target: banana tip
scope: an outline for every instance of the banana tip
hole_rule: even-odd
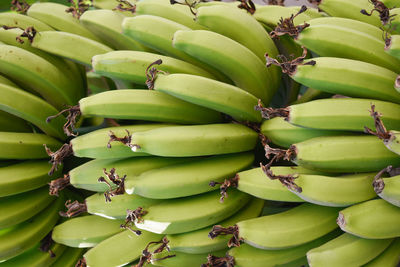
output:
[[[346,225],[345,217],[344,217],[343,213],[339,212],[339,213],[338,217],[336,221],[337,221],[337,223],[342,230]]]

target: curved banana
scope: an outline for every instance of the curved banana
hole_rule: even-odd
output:
[[[31,17],[39,20],[60,31],[67,32],[85,37],[98,42],[102,41],[78,22],[80,21],[71,14],[66,12],[66,9],[68,9],[68,6],[56,3],[35,3],[31,5],[26,14]]]
[[[0,132],[8,132],[6,131],[15,132],[32,132],[32,127],[24,120],[7,112],[1,111],[0,112]]]
[[[164,251],[160,253],[154,254],[151,260],[151,264],[155,266],[171,267],[180,266],[200,266],[206,262],[208,255],[207,253],[193,254],[189,254],[181,252],[172,252]],[[219,256],[224,256],[226,253],[226,249],[221,249],[223,250],[213,252],[214,255]],[[172,257],[166,258],[169,255],[176,255]]]
[[[60,142],[53,138],[44,134],[34,133],[26,133],[4,132],[0,132],[0,159],[17,159],[21,160],[26,159],[44,159],[49,157],[42,145],[45,144],[51,149],[56,149],[60,148],[61,144]]]
[[[170,241],[169,246],[172,251],[177,251],[191,254],[210,253],[226,248],[226,244],[230,238],[226,236],[220,236],[214,239],[211,239],[207,236],[210,230],[210,226],[199,230],[186,233],[170,235],[167,235],[167,239]],[[264,201],[260,199],[253,198],[248,204],[236,213],[230,217],[219,223],[217,223],[225,227],[236,223],[240,221],[250,219],[259,216],[262,210],[264,205]]]
[[[160,240],[163,236],[146,231],[142,231],[141,235],[137,236],[135,233],[129,230],[122,231],[124,232],[116,234],[101,242],[89,250],[84,254],[84,258],[88,266],[111,267],[123,266],[137,259],[142,255],[142,251],[148,243]]]
[[[250,196],[239,191],[231,192],[229,196],[230,199],[224,203],[215,203],[215,199],[218,194],[216,191],[194,196],[192,196],[181,199],[172,199],[163,201],[158,204],[151,206],[147,209],[147,213],[143,216],[141,220],[136,220],[135,224],[137,228],[156,233],[163,234],[177,234],[197,230],[213,224],[226,218],[232,215],[245,205],[250,200]]]
[[[247,244],[243,244],[239,247],[231,248],[228,252],[229,255],[233,257],[236,265],[243,267],[261,267],[288,266],[292,266],[290,263],[297,261],[295,260],[303,259],[306,254],[309,250],[320,246],[336,237],[340,234],[340,231],[335,230],[319,238],[309,242],[292,248],[277,250],[268,250],[258,249],[251,246]],[[302,265],[297,265],[293,264],[293,266],[301,266]]]
[[[375,258],[389,246],[394,239],[384,239],[376,240],[364,239],[345,233],[338,237],[322,245],[307,252],[308,265],[317,267],[321,266],[325,267],[336,266],[362,266]]]
[[[63,201],[63,197],[56,200],[44,210],[29,220],[14,226],[0,230],[0,261],[8,260],[25,252],[37,243],[49,233],[59,218],[58,211],[61,207]]]
[[[271,75],[265,67],[262,62],[252,51],[233,40],[220,34],[213,32],[204,30],[188,31],[180,30],[174,33],[173,42],[173,46],[178,49],[204,62],[206,62],[219,70],[231,79],[237,86],[259,98],[265,103],[269,103],[277,88],[274,83]]]
[[[264,6],[260,6],[253,15],[256,20],[260,23],[272,29],[276,27],[279,22],[281,18],[288,18],[297,13],[298,11],[291,7],[287,7],[275,5],[266,5]],[[313,18],[308,15],[307,11],[302,13],[295,17],[293,22],[296,25],[302,24],[307,21]]]
[[[112,220],[93,215],[89,215],[70,219],[54,227],[52,234],[52,238],[55,242],[66,245],[72,247],[77,247],[82,248],[89,247],[93,247],[102,241],[113,235],[118,233],[122,231],[120,225],[124,222],[120,220]]]
[[[74,61],[87,66],[91,66],[91,61],[93,56],[113,51],[111,48],[101,43],[79,35],[66,32],[56,31],[43,31],[36,34],[31,44],[32,47],[48,52],[48,53],[63,57]],[[75,49],[78,45],[79,49]]]
[[[400,59],[400,35],[392,35],[388,40],[385,47],[385,52],[389,54],[389,55],[398,59]]]
[[[209,186],[209,182],[213,180],[221,183],[225,177],[230,177],[236,173],[251,166],[254,160],[254,155],[251,153],[240,153],[238,154],[220,155],[164,167],[143,172],[139,176],[133,177],[125,182],[125,191],[129,194],[136,194],[147,198],[156,199],[166,199],[190,196],[199,194],[214,190]]]
[[[56,262],[51,265],[53,267],[61,267],[72,266],[76,265],[79,260],[84,252],[84,249],[80,248],[76,248],[68,247],[70,248],[66,248],[62,254],[56,261]]]
[[[379,195],[378,196],[392,204],[396,206],[400,207],[400,175],[398,175],[393,177],[387,178],[381,178],[378,182],[373,184],[375,192]]]
[[[124,20],[125,16],[118,12],[113,11],[111,10],[99,9],[97,10],[88,10],[82,14],[79,19],[81,23],[99,38],[108,46],[114,49],[119,50],[136,50],[143,51],[147,49],[138,42],[122,34],[122,23]]]
[[[400,257],[400,239],[398,238],[397,238],[379,255],[374,259],[363,266],[366,267],[394,267],[398,266],[399,261]]]
[[[133,82],[136,84],[145,85],[147,80],[146,71],[148,66],[158,60],[162,60],[162,64],[156,67],[158,70],[170,73],[184,73],[202,76],[207,78],[216,79],[213,75],[198,67],[184,61],[161,55],[146,52],[136,51],[115,51],[100,55],[92,57],[92,66],[95,72],[103,76],[115,79],[120,79]]]
[[[56,108],[60,109],[68,105],[74,105],[76,102],[75,89],[70,88],[74,86],[74,82],[69,81],[65,75],[55,66],[41,57],[23,49],[15,46],[5,45],[0,45],[0,72],[12,79],[24,87],[38,93],[46,100]]]
[[[54,175],[50,176],[47,174],[49,167],[49,163],[45,160],[32,160],[28,161],[20,162],[8,166],[0,167],[0,197],[4,197],[23,193],[24,194],[28,194],[27,191],[33,190],[41,187],[47,184],[52,179],[60,175],[62,168],[54,173]],[[18,213],[20,211],[13,211]],[[32,192],[31,194],[36,194]]]
[[[337,221],[338,224],[342,230],[356,236],[371,239],[383,239],[387,238],[400,237],[400,226],[398,223],[400,219],[400,207],[397,207],[389,203],[382,199],[376,199],[352,206],[340,211]]]
[[[154,87],[155,90],[163,92],[188,102],[215,110],[227,114],[237,120],[242,121],[261,122],[261,117],[254,108],[257,104],[257,98],[245,91],[235,86],[203,77],[186,74],[170,74],[168,75],[158,75],[155,82]]]
[[[168,157],[186,157],[212,155],[235,153],[252,150],[255,146],[257,141],[257,133],[245,126],[238,124],[228,123],[226,124],[218,124],[178,126],[165,127],[141,132],[133,133],[130,146],[133,152],[131,153],[143,152],[154,155]]]
[[[24,15],[12,12],[1,12],[0,15],[0,25],[3,25],[9,27],[20,27],[24,29],[29,27],[33,27],[38,31],[47,31],[54,30],[52,27],[37,19]]]
[[[15,195],[4,197],[1,198],[0,207],[0,212],[2,215],[0,218],[0,229],[9,227],[17,224],[29,219],[41,211],[49,205],[55,198],[48,194],[48,189],[46,186],[44,187]]]
[[[289,122],[284,118],[280,117],[276,117],[269,120],[265,120],[261,125],[261,133],[267,137],[274,144],[285,148],[289,148],[292,144],[301,142],[315,137],[326,136],[344,135],[348,135],[349,133],[342,131],[329,130],[325,130],[309,128],[302,127],[294,125]],[[312,103],[311,101],[305,103]],[[318,112],[323,111],[319,110]]]

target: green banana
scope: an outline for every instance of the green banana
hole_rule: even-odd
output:
[[[400,207],[397,207],[389,203],[382,199],[376,199],[352,206],[340,211],[337,222],[341,229],[344,231],[362,238],[375,239],[380,239],[391,238],[400,236],[400,226],[398,223],[400,219]]]
[[[44,149],[42,144],[47,144],[48,147],[52,149],[57,149],[61,146],[60,142],[53,138],[44,134],[34,133],[26,133],[4,132],[0,132],[0,159],[43,159],[48,158],[48,155]]]
[[[381,178],[373,182],[374,189],[378,196],[387,201],[393,205],[400,207],[400,175],[398,175],[393,177],[387,178]]]
[[[138,152],[143,152],[154,155],[168,157],[186,157],[212,155],[235,153],[252,150],[256,144],[257,140],[257,133],[245,126],[238,124],[229,123],[227,124],[218,124],[178,126],[165,127],[132,134],[130,146],[134,154]]]
[[[358,131],[363,132],[365,127],[374,128],[374,120],[371,120],[371,116],[368,111],[372,105],[383,114],[382,120],[388,129],[400,129],[400,105],[388,102],[371,99],[343,98],[329,98],[310,101],[305,103],[294,105],[278,109],[263,109],[262,114],[268,118],[272,118],[275,116],[284,117],[288,122],[297,126],[316,129],[328,130]]]
[[[37,2],[30,6],[26,14],[31,17],[39,20],[49,25],[57,30],[67,32],[85,37],[93,40],[98,42],[102,41],[97,37],[90,31],[80,24],[78,19],[71,14],[66,12],[68,6],[56,3],[39,3]]]
[[[280,117],[276,117],[269,120],[265,120],[261,125],[261,133],[267,137],[274,144],[285,148],[289,148],[292,144],[301,142],[315,137],[326,136],[345,135],[349,135],[349,133],[343,131],[327,130],[315,129],[302,127],[294,125],[288,122],[285,118]],[[311,103],[310,101],[305,103]]]
[[[0,84],[0,89],[2,93],[2,96],[0,100],[0,110],[16,116],[29,122],[36,126],[45,133],[56,138],[63,140],[65,139],[65,135],[62,130],[62,126],[66,120],[62,117],[57,118],[46,124],[46,118],[51,115],[58,112],[55,108],[42,99],[18,88],[10,86],[4,84]]]
[[[232,176],[237,172],[247,168],[251,166],[254,160],[254,155],[251,153],[241,153],[239,154],[219,155],[197,160],[150,170],[142,173],[139,176],[133,177],[125,182],[125,191],[129,194],[136,194],[147,198],[156,199],[166,199],[190,196],[199,194],[214,190],[208,184],[210,180],[219,181],[223,181],[224,178]]]
[[[276,27],[279,22],[281,18],[288,18],[297,13],[299,11],[292,8],[282,6],[274,5],[266,5],[264,6],[260,6],[253,15],[256,20],[260,23],[272,29]],[[294,21],[293,21],[295,25],[299,25],[312,19],[307,13],[308,12],[304,12],[294,17]]]
[[[64,251],[62,255],[56,260],[57,261],[50,266],[54,267],[58,267],[75,266],[76,264],[79,260],[84,252],[85,251],[81,248],[72,248],[70,247],[65,250]]]
[[[101,43],[79,35],[67,32],[55,31],[42,31],[35,35],[33,38],[31,45],[33,47],[58,56],[69,59],[76,62],[87,66],[91,66],[91,61],[93,56],[113,51],[111,48]],[[80,49],[76,49],[77,45]]]
[[[250,196],[239,191],[234,191],[229,194],[230,201],[223,203],[216,204],[215,201],[218,192],[211,192],[200,195],[183,198],[173,199],[163,201],[158,204],[149,207],[141,220],[136,220],[135,224],[137,228],[156,233],[163,234],[177,234],[197,230],[213,224],[226,218],[232,215],[245,205],[250,200]]]
[[[399,4],[397,0],[382,0],[381,2],[385,4],[385,6],[389,8],[393,8],[398,7]]]
[[[383,27],[390,31],[393,31],[393,33],[400,34],[399,25],[400,27],[400,17],[399,19],[400,13],[400,9],[397,5],[397,7],[389,10],[389,19],[387,23],[383,25],[385,26]],[[387,18],[385,17],[386,18],[381,18],[382,21]]]
[[[393,240],[391,239],[382,239],[376,240],[364,239],[345,233],[338,237],[322,245],[307,252],[308,265],[317,267],[322,266],[326,267],[335,266],[360,266],[367,263],[375,258],[389,246]]]
[[[137,158],[133,158],[121,159],[117,158],[113,159],[96,159],[83,164],[73,169],[69,173],[69,181],[74,187],[97,192],[105,192],[109,187],[104,183],[99,183],[98,178],[104,175],[103,169],[109,170],[115,168],[116,172],[122,176],[126,175],[128,180],[137,176],[146,171],[184,162],[194,160],[190,158],[176,158],[154,157],[141,157]]]
[[[340,232],[337,230],[335,230],[317,239],[301,245],[292,248],[277,250],[266,250],[258,249],[246,244],[243,244],[239,247],[231,248],[228,252],[229,255],[234,258],[235,264],[242,267],[263,267],[286,266],[291,266],[290,263],[299,259],[303,259],[306,254],[309,250],[324,244],[325,243],[338,236]],[[301,265],[293,265],[296,266],[303,266]]]
[[[208,253],[212,253],[216,251],[224,249],[229,238],[225,236],[220,236],[214,239],[210,239],[207,235],[210,230],[210,226],[209,227],[186,233],[171,235],[167,235],[167,239],[170,241],[169,246],[172,251],[177,251],[192,254]],[[264,205],[264,201],[260,199],[253,198],[249,203],[236,213],[230,217],[219,223],[217,223],[225,227],[231,225],[240,221],[250,219],[259,216],[262,209]]]
[[[144,1],[140,1],[136,2],[135,7],[135,14],[140,15],[152,15],[157,16],[174,21],[187,27],[194,30],[201,30],[206,29],[194,21],[194,16],[190,13],[190,9],[186,6],[182,6],[178,4],[172,5],[167,1],[161,0],[146,0]]]
[[[23,253],[32,247],[48,234],[56,223],[59,217],[58,215],[58,211],[62,205],[63,197],[56,200],[44,210],[30,219],[17,225],[0,230],[0,262],[6,260],[10,259]]]
[[[55,175],[50,176],[47,174],[49,166],[47,160],[31,160],[29,161],[19,162],[8,166],[0,167],[0,197],[5,197],[22,193],[26,196],[28,196],[24,194],[36,194],[35,192],[27,193],[27,191],[33,190],[41,187],[47,184],[52,179],[61,174],[61,168],[53,174]],[[42,201],[46,201],[45,197]],[[13,212],[19,213],[19,211],[15,211]],[[23,195],[17,197],[15,198],[19,198]]]
[[[116,234],[101,242],[89,250],[84,255],[84,257],[88,266],[111,267],[123,266],[137,259],[142,255],[142,251],[149,242],[161,240],[162,236],[150,232],[144,231],[138,236],[130,230],[126,230],[117,234]]]
[[[302,63],[298,63],[301,58],[297,59],[296,62],[292,61],[283,63],[280,63],[275,60],[270,64],[277,64],[284,68],[284,72],[288,73],[292,79],[308,87],[311,87],[321,91],[353,97],[368,98],[400,103],[400,95],[396,90],[394,86],[397,74],[389,70],[379,66],[360,61],[348,59],[331,57],[318,57],[311,60],[307,60]]]
[[[162,251],[164,252],[154,254],[151,260],[151,264],[154,266],[175,267],[176,266],[200,266],[207,261],[208,253],[194,254],[189,254],[181,252],[176,252]],[[213,252],[214,255],[219,256],[224,256],[226,253],[226,249],[221,250]],[[168,257],[168,255],[175,255],[172,257]]]
[[[70,219],[54,227],[52,234],[52,238],[55,242],[66,245],[72,247],[77,247],[81,248],[92,247],[96,246],[97,244],[111,236],[118,233],[123,230],[119,226],[124,222],[120,220],[112,220],[93,215],[87,215],[89,216],[84,216]]]
[[[75,94],[76,90],[71,88],[74,84],[74,82],[69,81],[65,75],[54,65],[37,55],[18,47],[7,45],[0,45],[0,72],[13,80],[17,81],[21,86],[38,93],[47,101],[55,107],[55,108],[60,109],[66,105],[71,105],[75,104],[76,98]]]
[[[245,91],[235,86],[210,79],[198,76],[186,74],[171,74],[167,75],[158,75],[154,85],[154,89],[171,95],[185,101],[215,110],[231,116],[235,119],[241,121],[259,122],[261,117],[254,108],[257,103],[257,98]]]
[[[97,55],[92,58],[92,66],[95,72],[103,76],[115,79],[120,79],[133,82],[137,84],[145,85],[148,78],[146,75],[146,70],[148,66],[158,60],[162,60],[162,64],[157,67],[158,70],[170,73],[184,73],[202,76],[213,79],[215,78],[213,75],[198,67],[180,60],[165,56],[152,53],[137,51],[114,51],[101,55]]]
[[[28,16],[16,13],[10,12],[1,12],[0,15],[0,25],[10,27],[19,27],[24,29],[29,27],[33,27],[38,31],[47,31],[54,30],[53,28],[39,20],[36,19]]]
[[[20,118],[9,113],[5,112],[1,110],[0,113],[0,132],[8,132],[6,131],[15,132],[32,132],[32,127],[24,120]]]
[[[89,10],[83,13],[79,19],[82,24],[99,38],[107,45],[112,48],[118,50],[137,50],[142,51],[147,49],[138,42],[121,34],[122,30],[122,23],[125,17],[125,16],[116,11],[101,9],[96,10]]]
[[[269,103],[277,88],[274,83],[268,70],[263,66],[262,62],[252,51],[233,40],[220,34],[205,30],[187,31],[180,30],[174,33],[173,42],[173,46],[178,49],[204,62],[206,62],[219,70],[231,79],[237,86],[259,98],[265,103]]]
[[[388,37],[385,47],[385,52],[389,54],[389,55],[398,59],[400,59],[400,35],[392,35],[389,39]]]
[[[365,265],[363,266],[366,267],[397,267],[400,261],[400,239],[398,238],[397,238],[379,255],[374,259]]]
[[[2,215],[0,218],[0,229],[9,227],[17,224],[29,219],[41,211],[49,205],[55,198],[48,194],[48,187],[43,187],[38,189],[11,196],[2,197],[0,203],[0,212]]]
[[[338,18],[334,20],[330,18],[318,18],[308,21],[310,26],[301,31],[297,37],[296,42],[322,57],[331,57],[346,58],[366,62],[392,70],[393,72],[397,72],[400,67],[400,61],[385,53],[383,49],[385,43],[381,36],[373,36],[364,31],[361,25],[358,29],[358,24],[364,23],[348,19]],[[334,22],[341,20],[338,24]],[[317,21],[315,26],[313,21]],[[380,31],[377,27],[376,31]]]

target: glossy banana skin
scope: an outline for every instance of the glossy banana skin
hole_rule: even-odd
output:
[[[109,171],[113,168],[115,168],[117,174],[121,177],[127,174],[127,180],[139,175],[143,172],[175,164],[177,164],[192,160],[192,158],[181,158],[147,157],[137,157],[139,158],[115,159],[96,159],[83,164],[73,169],[69,172],[70,182],[74,187],[97,192],[105,192],[109,187],[104,183],[99,183],[98,178],[104,175],[103,169]]]
[[[277,145],[285,148],[289,148],[292,144],[301,142],[315,137],[326,136],[345,135],[350,134],[343,131],[327,130],[316,129],[297,126],[290,123],[283,118],[279,117],[276,117],[269,120],[263,121],[261,125],[261,133],[265,135],[273,143]]]
[[[168,240],[170,241],[169,245],[172,251],[177,251],[191,254],[210,253],[226,248],[226,244],[229,240],[229,236],[219,236],[213,239],[209,238],[208,235],[211,229],[210,227],[205,227],[205,228],[190,232],[186,233],[171,235],[167,235]],[[236,223],[239,221],[250,219],[259,216],[262,209],[264,205],[264,201],[260,199],[253,198],[249,203],[236,213],[218,224],[224,227],[227,227]]]
[[[303,258],[309,250],[319,246],[338,236],[341,232],[337,230],[335,230],[317,239],[307,243],[291,248],[279,250],[268,250],[258,249],[251,246],[247,244],[243,244],[239,247],[231,248],[228,253],[233,256],[237,265],[243,267],[269,267],[287,265],[292,262]]]
[[[52,234],[52,238],[55,242],[63,244],[72,247],[77,247],[82,248],[89,247],[93,247],[102,241],[113,235],[118,233],[122,231],[119,225],[123,224],[123,220],[112,220],[93,215],[88,215],[69,219],[66,221],[54,227]]]
[[[121,34],[122,30],[122,23],[125,17],[124,15],[117,11],[102,9],[98,10],[89,10],[83,13],[79,20],[81,24],[88,29],[93,33],[99,38],[108,46],[114,49],[119,50],[137,50],[142,51],[147,49],[138,42],[126,36]]]
[[[167,127],[137,133],[132,135],[132,144],[139,146],[134,153],[143,152],[154,155],[168,157],[186,157],[235,153],[252,150],[257,142],[257,133],[253,131],[245,126],[236,124],[209,124],[207,125],[181,126]]]
[[[3,25],[10,27],[20,27],[24,29],[32,26],[38,31],[45,31],[54,30],[52,27],[46,24],[41,21],[31,17],[24,15],[16,13],[8,12],[2,12],[0,15],[0,24]]]
[[[344,231],[362,238],[375,239],[381,239],[399,237],[400,235],[400,226],[398,223],[400,219],[400,208],[389,203],[382,199],[375,199],[349,207],[341,211],[337,220],[340,227]]]
[[[209,186],[210,181],[222,182],[225,178],[234,176],[236,172],[246,169],[251,166],[254,160],[254,155],[251,153],[242,153],[238,154],[232,154],[216,156],[164,167],[162,168],[150,170],[130,179],[125,182],[125,191],[129,194],[136,194],[147,198],[158,199],[166,199],[190,196],[212,191],[217,189]]]
[[[216,79],[213,75],[202,69],[187,62],[170,57],[147,52],[135,51],[129,51],[125,50],[123,51],[115,51],[104,54],[94,56],[92,59],[92,66],[95,72],[103,76],[115,79],[120,79],[133,82],[136,84],[145,85],[146,79],[146,68],[152,63],[160,59],[162,60],[162,64],[156,67],[159,70],[170,73],[184,73],[202,76],[207,78]]]
[[[71,33],[58,31],[43,31],[38,34],[33,38],[33,42],[31,44],[33,47],[47,52],[52,54],[66,58],[87,66],[91,66],[91,61],[93,56],[113,51],[111,48],[101,43],[79,35]],[[80,49],[76,50],[76,46],[80,46]]]
[[[296,150],[296,156],[292,161],[295,163],[306,168],[335,173],[368,172],[373,172],[381,170],[390,164],[396,166],[400,164],[400,159],[398,155],[388,150],[382,142],[374,136],[332,136],[330,137],[318,137],[295,144],[293,148]]]
[[[393,205],[400,207],[400,176],[393,176],[395,177],[387,178],[382,178],[384,185],[382,192],[378,193],[379,196]]]
[[[321,91],[353,97],[375,99],[397,103],[400,103],[400,95],[395,89],[394,85],[397,74],[385,68],[365,62],[355,60],[331,57],[319,57],[311,59],[316,62],[314,66],[308,65],[297,66],[297,69],[291,77],[296,81],[306,86],[314,88]]]
[[[400,255],[400,239],[398,238],[397,238],[379,255],[373,260],[363,266],[366,267],[383,267],[385,266],[390,267],[394,267],[398,266]]]
[[[219,113],[203,107],[183,101],[165,93],[152,90],[147,90],[119,89],[96,94],[82,99],[78,102],[81,111],[84,116],[96,116],[108,118],[141,120],[182,124],[203,124],[221,122],[221,116]]]
[[[136,228],[161,234],[177,234],[197,230],[216,223],[232,215],[245,205],[250,199],[251,197],[239,191],[231,191],[229,197],[229,201],[225,201],[224,203],[217,203],[216,199],[218,199],[218,192],[216,191],[180,199],[174,199],[166,200],[158,204],[151,206],[147,209],[148,213],[143,216],[143,220],[140,222],[135,222]],[[193,213],[194,209],[197,213]]]
[[[204,62],[206,62],[219,70],[231,79],[237,87],[241,88],[259,98],[265,103],[269,103],[273,95],[277,88],[275,88],[270,74],[261,61],[252,51],[233,40],[220,34],[209,31],[202,30],[192,31],[180,31],[175,32],[173,40],[173,46],[178,49]]]
[[[47,184],[52,179],[56,178],[61,173],[62,167],[51,176],[47,175],[50,165],[46,160],[30,160],[28,161],[21,162],[0,168],[0,197],[10,196],[22,193],[36,189],[41,187]]]
[[[173,96],[188,102],[227,114],[239,121],[261,122],[261,116],[253,107],[257,105],[258,99],[249,93],[235,86],[199,76],[184,74],[171,74],[169,75],[159,75],[156,80],[154,87],[155,90],[166,93]]]
[[[307,252],[308,265],[313,266],[361,266],[367,263],[376,257],[390,245],[393,239],[385,239],[373,240],[360,238],[347,233],[344,233],[338,237],[322,245]]]
[[[382,101],[371,99],[343,98],[332,98],[328,99],[320,99],[300,104],[294,105],[288,107],[289,113],[287,120],[291,123],[298,126],[317,129],[330,130],[356,131],[363,132],[365,126],[374,130],[374,123],[368,111],[372,104],[377,106],[377,109],[383,114],[382,120],[388,129],[400,129],[400,105],[389,102]]]
[[[335,219],[339,210],[338,208],[326,207],[306,203],[286,211],[273,215],[269,215],[253,219],[242,221],[236,224],[239,230],[239,237],[243,238],[245,243],[257,248],[264,249],[285,249],[301,245],[316,239],[332,231],[337,227]]]

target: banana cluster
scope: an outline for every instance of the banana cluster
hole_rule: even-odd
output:
[[[400,258],[400,75],[400,12],[397,1],[337,0],[309,1],[314,7],[289,7],[278,5],[257,5],[251,1],[223,2],[148,0],[131,1],[121,0],[70,0],[70,6],[52,1],[30,1],[16,0],[11,3],[11,11],[0,14],[0,266],[73,266],[107,267],[131,265],[224,267],[311,266],[398,266]]]

